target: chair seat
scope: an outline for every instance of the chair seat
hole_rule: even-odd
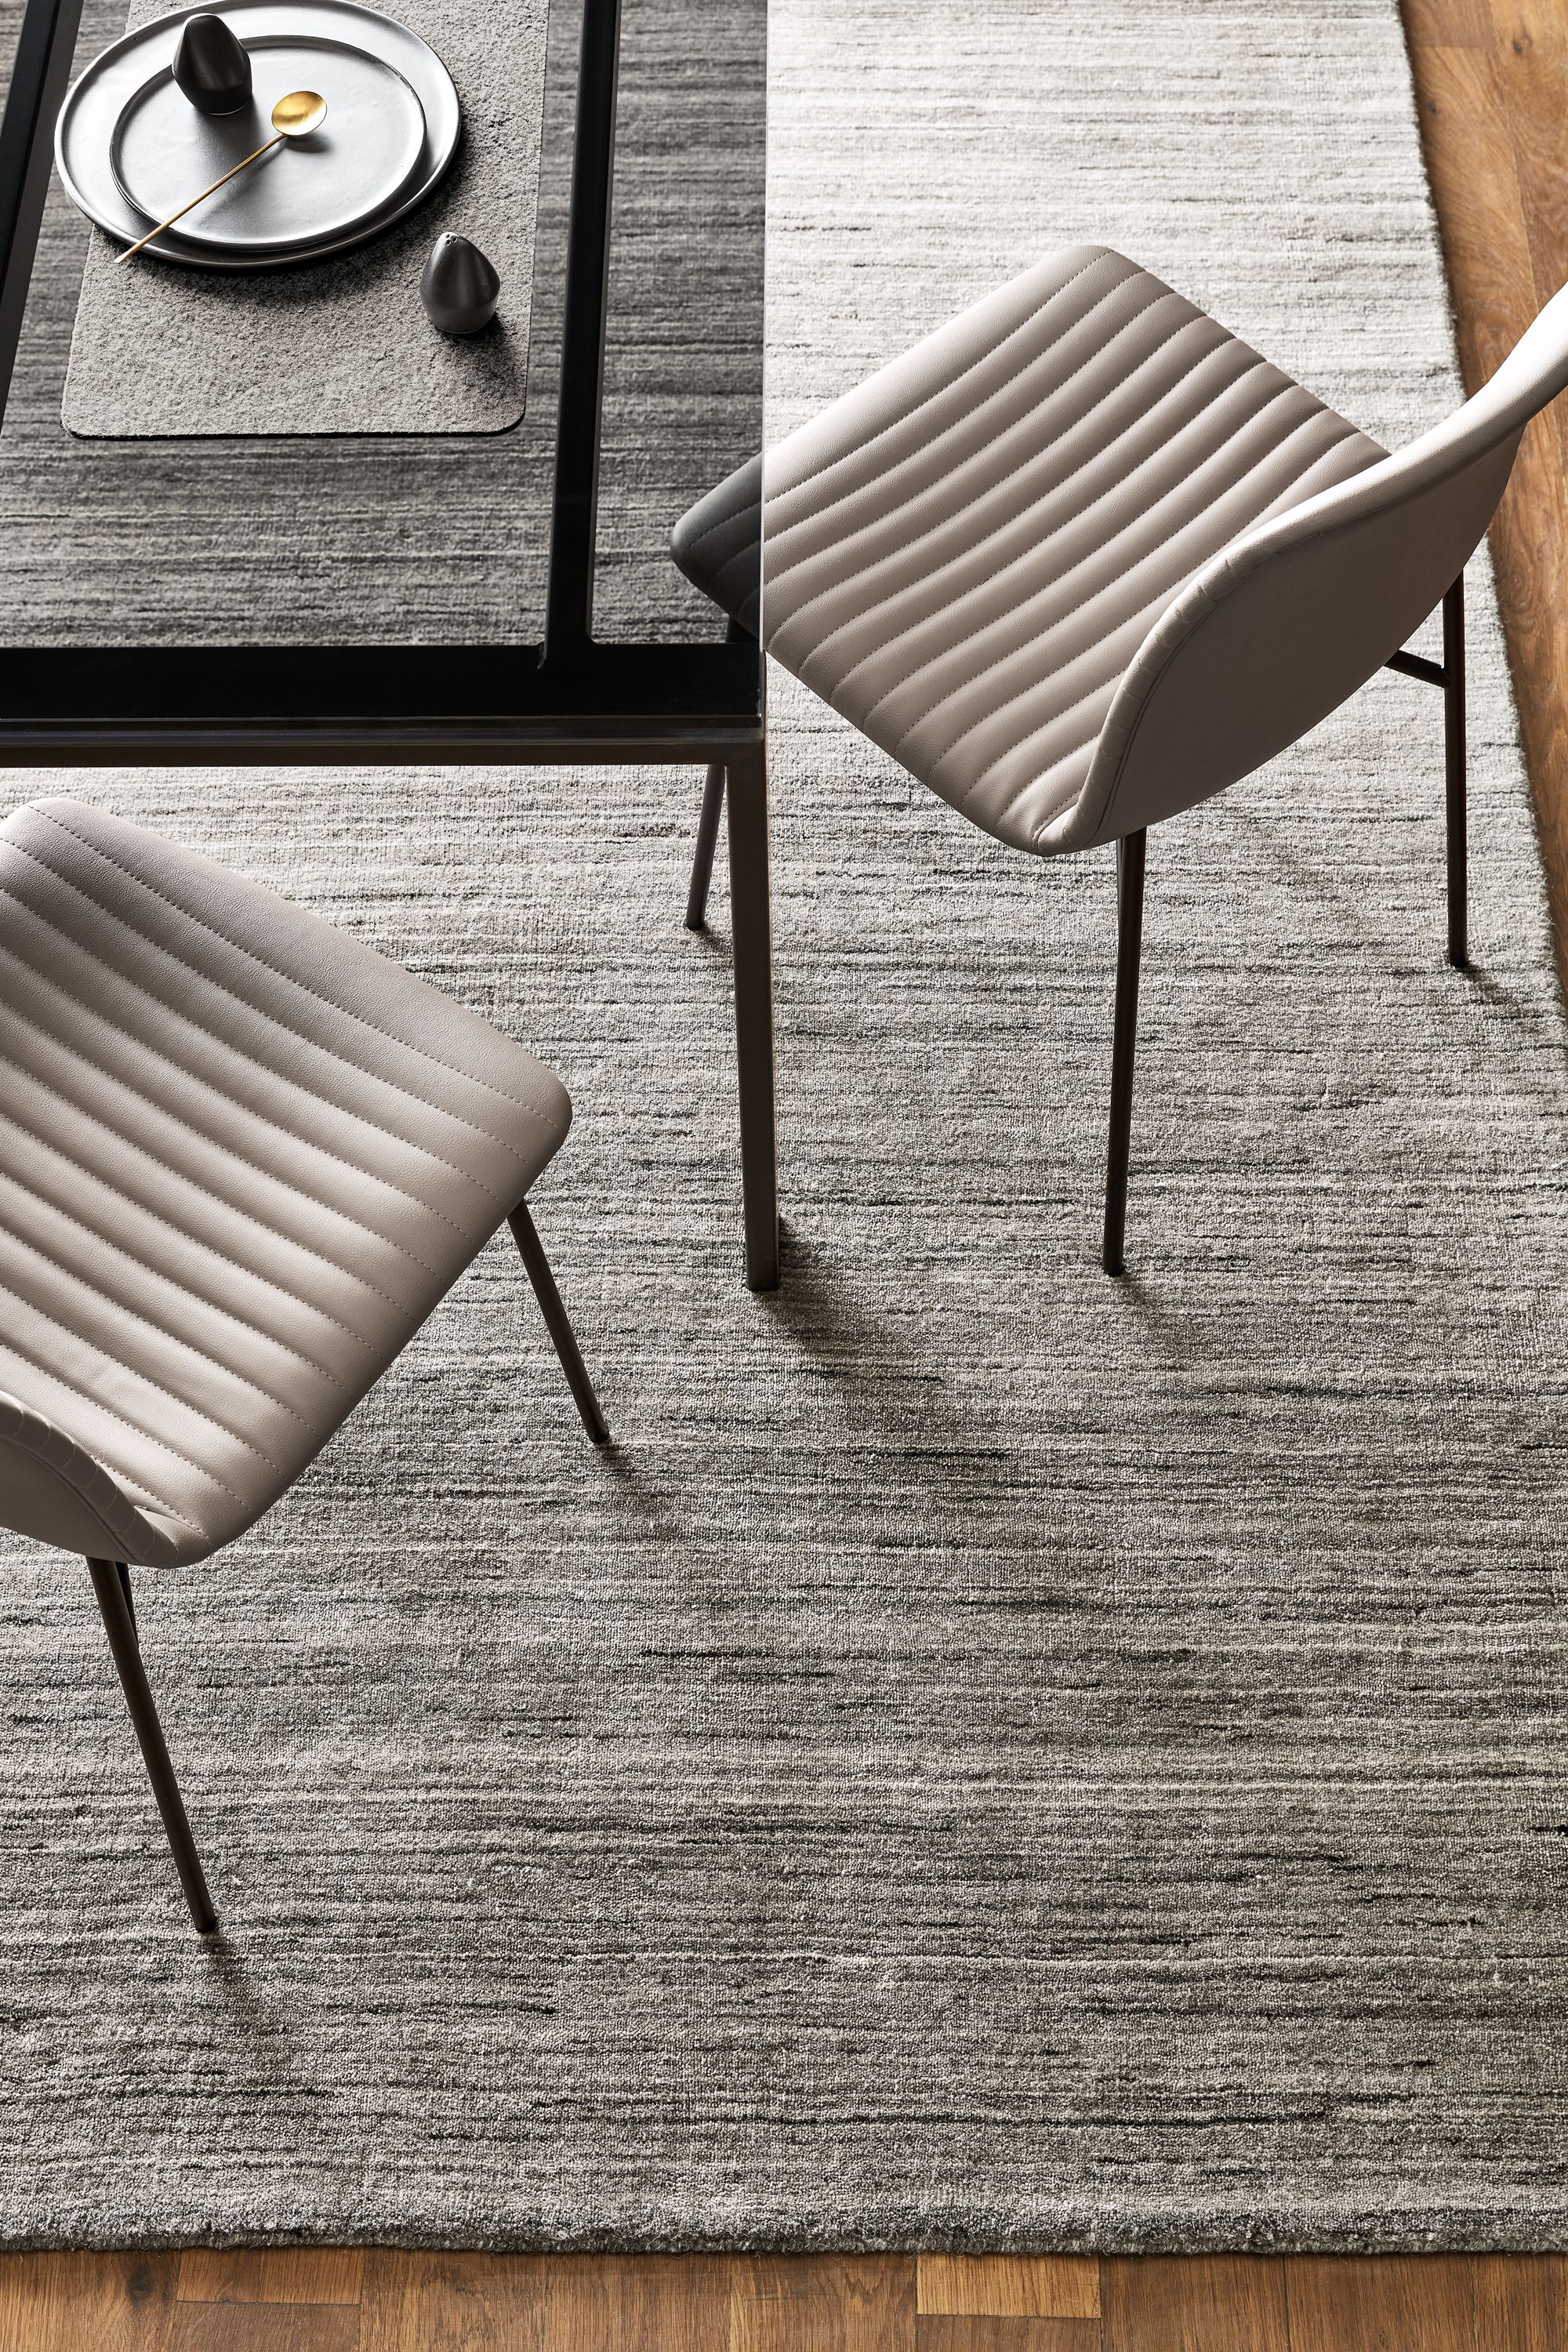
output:
[[[759,632],[762,576],[761,557],[763,458],[759,456],[748,461],[705,496],[673,527],[670,550],[677,567],[754,638]]]
[[[763,470],[763,640],[769,651],[931,789],[1005,842],[1044,854],[1077,844],[1052,835],[1082,791],[1118,684],[1152,626],[1194,573],[1245,531],[1382,459],[1380,446],[1150,273],[1102,247],[1060,250],[921,343],[768,451]],[[744,578],[732,541],[748,496],[745,468],[689,516],[673,541],[676,561],[723,604],[726,585]]]
[[[155,1565],[199,1559],[250,1526],[309,1463],[538,1176],[566,1134],[571,1107],[562,1085],[534,1056],[421,981],[273,894],[100,810],[55,799],[21,809],[0,828],[0,1517],[23,1532],[91,1556]]]

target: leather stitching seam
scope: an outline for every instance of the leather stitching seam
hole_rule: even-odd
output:
[[[407,1307],[363,1276],[339,1264],[308,1244],[268,1224],[237,1204],[225,1200],[218,1204],[228,1213],[253,1226],[270,1239],[295,1247],[348,1280],[360,1285],[405,1318],[411,1312]],[[123,1148],[134,1152],[153,1166],[185,1183],[195,1184],[195,1180],[173,1163],[163,1160],[132,1137],[100,1118],[100,1122]],[[268,1171],[269,1179],[297,1197],[340,1216],[375,1241],[383,1239],[374,1230],[332,1204],[321,1202],[285,1179]],[[57,1037],[39,1032],[58,1050],[66,1052],[92,1076],[100,1076],[102,1072],[87,1056]],[[82,1108],[62,1090],[31,1070],[26,1071],[28,1077],[45,1092],[80,1113]],[[228,1146],[215,1143],[212,1148],[245,1168],[248,1166]],[[346,1325],[339,1325],[371,1352],[370,1343]],[[12,1067],[26,1068],[9,1056],[0,1055]],[[255,1168],[248,1168],[247,1172],[255,1174]]]
[[[731,528],[736,521],[744,520],[755,511],[758,522],[756,536],[760,538],[762,502],[760,492],[757,496],[748,498],[743,504],[727,510],[718,520],[707,526],[690,541],[683,551],[682,560],[689,560],[704,542],[721,530]]]
[[[961,688],[950,689],[942,695],[906,729],[898,740],[900,747],[907,740],[910,734],[924,724],[957,693],[965,691],[1030,648],[1026,646],[1015,646],[969,677],[964,679]],[[939,754],[933,765],[938,766],[950,758],[958,746],[981,727],[990,723],[1008,709],[1022,699],[1033,688],[1025,688],[1024,692],[1008,698],[961,731]],[[1139,557],[1095,591],[1092,596],[1088,601],[1092,604],[1107,594],[1137,570],[1142,563],[1161,552],[1171,544],[1168,537],[1158,548],[1150,550],[1146,555]],[[1215,507],[1240,487],[1240,482],[1235,481],[1228,483],[1190,518],[1182,527],[1183,530],[1190,530]],[[1317,421],[1315,416],[1305,419],[1279,442],[1276,444],[1258,461],[1259,467],[1279,454],[1297,434]],[[997,755],[997,760],[991,762],[973,779],[964,794],[964,801],[972,796],[973,793],[1001,760],[1009,754],[1005,751]],[[1166,609],[1179,592],[1183,583],[1180,580],[1174,587],[1164,592],[1161,610]],[[960,646],[972,643],[977,637],[984,634],[985,628],[994,625],[988,622],[959,642]],[[1054,717],[1066,717],[1084,701],[1091,698],[1091,695],[1085,695]],[[1063,582],[1071,578],[1073,570],[1079,567],[1070,567],[1067,572],[1059,575],[1049,583],[1052,588],[1059,587]],[[1117,533],[1093,551],[1096,555],[1103,552],[1106,548],[1115,543],[1115,539],[1122,534]],[[1137,521],[1144,520],[1152,509],[1148,509],[1126,527],[1131,530]],[[946,659],[950,653],[958,650],[958,646],[944,647],[942,658]],[[893,756],[899,757],[899,750],[896,746],[893,751]],[[1184,580],[1193,575],[1190,571],[1183,575]],[[1103,635],[1095,642],[1101,645],[1105,642]],[[1285,395],[1282,392],[1274,395],[1276,400]],[[1096,687],[1090,693],[1101,690],[1101,687]],[[1093,559],[1087,555],[1083,560],[1087,562]],[[1254,467],[1248,472],[1256,472],[1258,467]],[[962,807],[963,803],[960,802],[954,804]],[[1192,569],[1201,568],[1201,562]],[[899,690],[893,688],[889,693]],[[1241,480],[1245,480],[1247,477],[1242,476]],[[1079,607],[1080,614],[1084,607]],[[1293,388],[1287,385],[1286,390]],[[1027,789],[1026,783],[1022,789]],[[1265,413],[1259,410],[1258,415]],[[1173,533],[1173,537],[1180,534]]]
[[[268,963],[265,959],[183,907],[154,885],[89,840],[77,834],[47,812],[35,807],[34,814],[45,816],[59,831],[92,855],[99,857],[180,915],[182,919],[218,940],[251,962],[296,987],[325,1007],[353,1022],[359,1026],[454,1076],[479,1087],[533,1118],[544,1120],[550,1116],[544,1110],[508,1093],[489,1081],[472,1075],[457,1065],[445,1062],[436,1055],[399,1037],[394,1033],[382,1029],[379,1025],[323,994],[321,991],[283,968]],[[174,950],[161,948],[161,943],[151,940],[150,935],[135,932],[135,927],[127,923],[125,927],[132,930],[133,936],[146,938],[149,944],[158,947],[174,961],[193,971],[220,991],[287,1034],[295,1035],[332,1059],[342,1062],[347,1067],[359,1071],[360,1075],[374,1077],[426,1108],[452,1119],[519,1156],[512,1146],[462,1114],[429,1101],[377,1071],[369,1071],[351,1061],[347,1055],[322,1045],[301,1031],[295,1030],[263,1007],[254,1005],[237,992],[200,972],[199,968]],[[86,898],[90,896],[67,877],[57,874],[57,877]],[[25,851],[50,872],[56,871],[33,851]],[[104,908],[104,912],[123,922],[124,917],[113,917],[111,909]],[[500,1033],[492,1029],[490,1034],[500,1036]],[[405,972],[403,976],[409,979],[414,976]],[[20,844],[12,843],[14,846],[21,847]],[[89,898],[89,903],[100,904]],[[527,1051],[520,1047],[515,1050]]]
[[[14,1338],[7,1336],[1,1345],[60,1386],[79,1396],[108,1417],[153,1446],[188,1466],[238,1503],[243,1510],[250,1508],[240,1496],[205,1467],[154,1434],[106,1405],[92,1392],[63,1375],[58,1369],[37,1359],[17,1345]],[[199,1524],[158,1496],[144,1481],[136,1481],[163,1507],[206,1540],[206,1532]]]
[[[35,1239],[14,1229],[8,1229],[5,1238],[93,1292],[105,1306],[169,1339],[203,1361],[211,1365],[293,1418],[311,1437],[317,1433],[315,1426],[283,1400],[276,1396],[260,1383],[239,1371],[183,1335],[93,1284],[89,1284],[64,1261],[57,1257]],[[0,1181],[12,1184],[36,1200],[41,1201],[79,1231],[91,1234],[92,1230],[68,1212],[57,1208],[7,1169]],[[110,1247],[120,1250],[132,1264],[157,1279],[169,1280],[147,1261],[120,1244],[110,1243]],[[238,1318],[227,1315],[220,1308],[211,1309],[254,1337],[265,1339],[268,1336]],[[42,1308],[51,1320],[60,1320],[50,1308]]]
[[[1017,562],[1026,562],[1037,556],[1055,540],[1093,513],[1096,508],[1125,488],[1143,467],[1155,462],[1168,455],[1171,442],[1167,440],[1147,453],[1129,473],[1124,473],[1085,504],[1078,508],[1043,535],[1033,541],[1024,554],[1015,559]],[[1143,426],[1163,404],[1189,381],[1196,368],[1189,368],[1183,376],[1165,389],[1150,407],[1144,410],[1123,431],[1100,448],[1091,453],[1068,475],[1052,487],[1047,497],[1051,498],[1100,461],[1110,457],[1112,451],[1133,432]],[[885,638],[849,670],[838,683],[837,691],[841,691],[857,671],[868,662],[877,659],[886,653],[902,638],[911,635],[927,625],[931,616],[923,618]],[[949,560],[949,565],[964,563],[993,541],[1016,526],[1023,519],[1022,514],[1015,514],[981,536],[967,542],[960,552]],[[1250,415],[1225,442],[1216,443],[1206,454],[1203,463],[1216,456],[1232,440],[1258,421],[1282,394],[1282,391],[1276,393]],[[840,629],[856,626],[908,591],[905,587],[895,590],[891,595],[879,599],[853,616],[852,620],[840,625]],[[1269,363],[1255,358],[1252,363],[1224,387],[1223,392],[1215,396],[1216,401],[1233,392],[1258,368],[1268,368]],[[1041,452],[1036,450],[1005,476],[1001,477],[993,488],[999,489],[1035,462]],[[903,559],[936,530],[946,526],[938,523],[910,541],[902,543],[896,551]],[[863,567],[822,594],[838,593],[855,580],[865,577],[867,572],[875,568],[875,564]],[[1154,512],[1163,501],[1157,500],[1154,505],[1142,509],[1123,527],[1124,531],[1134,529]],[[1112,544],[1120,533],[1113,533],[1081,560],[1088,562]],[[817,657],[841,631],[836,628],[813,647],[813,657]],[[1105,397],[1111,397],[1134,377],[1148,362],[1144,362],[1110,389]],[[1215,403],[1212,402],[1189,421],[1189,426],[1198,425],[1209,413]],[[788,625],[793,625],[800,614],[810,609],[810,604],[820,600],[813,598],[792,613]],[[949,566],[939,566],[936,571],[923,575],[921,585],[927,585]],[[1073,565],[1065,572],[1058,574],[1047,584],[1053,587],[1072,575]],[[1155,353],[1150,355],[1151,362],[1168,351],[1171,338]],[[943,646],[942,657],[957,647]],[[989,624],[984,624],[973,635],[979,635]],[[958,645],[972,642],[972,637],[957,641]],[[991,581],[983,584],[994,584],[995,574]],[[896,687],[889,689],[889,693],[899,690]],[[877,560],[883,562],[889,559],[884,557]],[[1214,356],[1211,352],[1203,357]]]
[[[8,1106],[5,1122],[7,1127],[26,1136],[37,1147],[89,1179],[89,1182],[105,1187],[115,1200],[127,1203],[136,1212],[175,1235],[180,1242],[224,1263],[282,1297],[327,1321],[369,1351],[369,1345],[360,1333],[312,1300],[308,1300],[251,1266],[247,1265],[153,1209],[122,1190],[109,1186],[100,1172],[65,1150],[51,1138],[39,1132],[16,1118],[14,1106]],[[291,1342],[265,1330],[261,1326],[220,1306],[216,1300],[193,1293],[200,1298],[200,1303],[293,1355],[310,1369],[340,1387],[345,1386],[330,1369],[318,1363]],[[72,1217],[71,1222],[80,1223],[83,1229],[92,1233],[110,1248],[120,1248],[123,1246],[96,1227],[88,1225],[85,1221]],[[125,1254],[157,1276],[161,1269],[127,1248]],[[67,1099],[47,1087],[46,1082],[28,1072],[30,1080],[49,1093],[56,1093],[56,1099]],[[154,1160],[153,1165],[163,1166],[166,1164]],[[67,1215],[71,1213],[63,1210],[57,1213]],[[331,1261],[321,1259],[321,1263],[330,1265]],[[20,1067],[12,1062],[8,1066]],[[40,1199],[47,1196],[37,1194]]]
[[[166,1387],[132,1363],[115,1355],[100,1341],[77,1329],[46,1307],[41,1307],[6,1283],[0,1281],[0,1291],[16,1299],[43,1321],[52,1325],[111,1363],[132,1374],[132,1378],[174,1402],[239,1445],[279,1476],[285,1475],[280,1466],[257,1446],[177,1392]],[[35,1255],[47,1257],[47,1254],[35,1249]],[[234,1499],[243,1504],[243,1498],[235,1494]],[[192,1462],[191,1466],[201,1469],[201,1465]],[[9,1338],[5,1344],[15,1345]],[[214,1484],[223,1484],[215,1477]]]
[[[1058,770],[1078,756],[1088,747],[1095,742],[1100,730],[1097,729],[1090,734],[1081,739],[1066,751],[1061,754],[1047,767],[1026,780],[1010,795],[995,816],[995,822],[1002,823],[1025,793],[1044,781]],[[961,800],[952,803],[963,813],[965,803],[979,786],[1002,762],[1012,755],[1033,730],[1026,728],[1024,735],[1000,751],[974,779],[966,789]],[[1100,684],[1060,712],[1052,714],[1052,724],[1057,719],[1070,716],[1072,712],[1082,708],[1084,704],[1093,699],[1097,694],[1103,692],[1107,685],[1116,685],[1120,678],[1101,679]],[[1332,454],[1335,449],[1342,446],[1346,438],[1355,437],[1358,428],[1346,425],[1344,433],[1322,453],[1306,471],[1310,471]],[[1055,824],[1062,813],[1059,808],[1049,813],[1038,826],[1035,827],[1030,836],[1033,843],[1037,843],[1047,825]],[[1182,593],[1190,579],[1194,576],[1194,572],[1189,572],[1182,583],[1167,595],[1161,609],[1161,615],[1169,610],[1178,595]],[[988,718],[996,716],[1024,698],[1021,694],[1000,705],[995,712],[988,714]],[[944,760],[964,737],[961,735],[941,756]],[[1235,535],[1239,538],[1257,526],[1253,523],[1245,526],[1243,531]],[[1201,564],[1194,569],[1202,570]],[[988,723],[983,720],[976,724]],[[1299,476],[1298,482],[1304,478]],[[966,733],[974,731],[969,729]]]
[[[430,1214],[466,1242],[468,1238],[462,1229],[443,1213],[376,1171],[364,1169],[325,1145],[298,1135],[279,1122],[273,1122],[273,1131],[283,1134],[307,1150],[317,1152],[354,1175],[381,1187]],[[264,1117],[228,1094],[212,1079],[195,1070],[189,1069],[142,1035],[133,1041],[156,1062],[161,1064],[183,1082],[216,1099],[231,1112],[237,1110],[255,1119],[265,1128],[268,1125]],[[15,959],[36,984],[61,997],[91,1020],[109,1025],[108,1017],[35,966],[27,964],[24,958],[18,956]],[[105,971],[112,971],[112,967],[93,954],[92,950],[23,900],[16,898],[0,880],[0,894],[9,897],[28,914],[69,944],[79,949]],[[412,1251],[357,1218],[350,1217],[349,1222],[355,1223],[436,1279],[442,1279],[437,1271]],[[174,1007],[160,1004],[160,1008],[195,1031],[198,1034],[221,1046],[226,1044],[192,1017]],[[257,1163],[245,1161],[243,1154],[234,1146],[219,1143],[216,1138],[209,1136],[203,1139],[212,1147],[225,1150],[255,1171]],[[318,1207],[329,1207],[334,1204],[322,1202],[301,1187],[290,1182],[289,1189],[295,1191],[303,1198],[314,1201]],[[340,1108],[324,1096],[310,1098],[334,1110]],[[396,1143],[405,1140],[390,1129],[380,1129],[389,1139]],[[79,1054],[78,1058],[86,1062],[89,1067],[97,1067],[85,1054]],[[492,1199],[500,1198],[483,1186],[479,1186]],[[265,1065],[251,1063],[251,1068],[265,1069]],[[365,1121],[366,1125],[374,1128],[374,1122]]]
[[[1226,331],[1202,314],[1197,315],[1181,320],[1161,342],[1137,361],[1129,370],[1113,383],[1098,394],[1078,421],[1079,425],[1086,423],[1119,392],[1133,381],[1144,369],[1156,363],[1170,349],[1172,344],[1183,334],[1198,325],[1208,325],[1223,335]],[[1136,325],[1170,295],[1170,289],[1165,289],[1162,294],[1154,297],[1131,314],[1104,341],[1072,371],[1049,387],[1033,413],[1037,415],[1039,409],[1047,405],[1073,384],[1089,369],[1104,359],[1121,337],[1131,332]],[[837,507],[848,504],[858,499],[864,499],[873,488],[884,488],[892,472],[896,471],[897,467],[890,467],[873,478],[872,481],[864,483],[826,505],[813,509],[809,517],[801,519],[815,524],[834,512]],[[1238,338],[1230,338],[1228,343],[1212,344],[1174,383],[1161,393],[1154,404],[1156,406],[1182,385],[1204,361],[1214,356],[1215,352],[1233,348],[1249,348],[1239,344]],[[1125,437],[1124,434],[1116,436],[1101,449],[1092,452],[1055,488],[1063,488],[1081,472],[1116,446],[1118,440]],[[792,562],[784,562],[781,568],[771,568],[771,579],[774,584],[782,584],[803,562],[812,561],[811,557],[800,557]],[[1042,453],[1037,446],[1006,475],[1001,478],[994,488],[1013,478],[1028,465],[1035,461]],[[969,410],[954,421],[953,431],[971,424],[983,413],[983,407]],[[801,613],[808,611],[816,598],[813,598],[794,609],[789,617],[789,625],[793,625]],[[996,390],[1005,391],[1033,363],[1031,360]],[[938,443],[934,442],[917,454],[921,461],[928,462]],[[1258,354],[1252,354],[1253,366],[1268,365]],[[994,446],[999,434],[994,433],[985,446]],[[1098,304],[1083,315],[1084,320],[1093,317],[1093,309],[1101,306]],[[1247,368],[1236,381],[1242,381],[1251,370]],[[948,478],[953,469],[950,465],[943,478]],[[888,519],[884,513],[875,520],[880,521]],[[987,394],[987,404],[996,394]],[[911,498],[906,504],[912,505],[917,501]],[[792,524],[787,529],[794,529],[799,527]],[[1111,299],[1109,295],[1101,299],[1108,300]],[[910,461],[900,459],[900,464]],[[850,574],[851,579],[860,575]],[[1144,411],[1145,416],[1151,412]]]
[[[771,496],[781,499],[795,497],[812,482],[820,479],[848,457],[860,456],[876,446],[877,442],[919,416],[921,411],[963,383],[965,378],[985,365],[1010,341],[1021,334],[1084,276],[1111,257],[1101,251],[1065,280],[995,342],[992,343],[985,352],[953,376],[866,438],[857,443],[852,449],[817,467],[784,490],[773,492]],[[1054,340],[1058,342],[1094,315],[1095,310],[1111,299],[1117,291],[1138,277],[1149,275],[1135,265],[1129,264],[1127,276],[1117,279],[1110,289]],[[995,397],[995,392],[1003,391],[1028,368],[1041,353],[1035,351],[985,398]],[[813,520],[818,516],[831,511],[836,500],[826,506],[813,510]],[[1162,291],[1170,295],[1174,290],[1167,288]],[[769,495],[764,489],[764,499]]]
[[[1121,530],[1112,531],[1084,554],[1078,562],[1055,574],[1042,587],[1053,591],[1061,589],[1084,565],[1093,562],[1112,549],[1120,539],[1147,524],[1169,498],[1176,496],[1191,481],[1191,476],[1186,476],[1168,492],[1130,518]],[[1223,487],[1175,530],[1168,531],[1159,543],[1135,558],[1110,579],[1095,589],[1086,601],[1088,604],[1092,604],[1109,593],[1139,569],[1142,564],[1163,552],[1181,532],[1192,530],[1205,515],[1240,487],[1239,481],[1230,481]],[[948,701],[954,691],[963,691],[977,684],[1025,648],[1016,647],[965,678],[959,689],[950,688],[937,696],[936,699],[906,727],[892,748],[894,756],[898,757],[902,744]],[[997,624],[994,615],[954,641],[943,645],[934,659],[945,662],[984,635]],[[1232,434],[1208,452],[1205,463],[1215,460],[1246,429],[1256,423],[1293,387],[1285,384],[1236,433]],[[1276,456],[1303,425],[1297,425],[1283,440],[1273,445],[1258,462],[1261,466]],[[869,709],[868,718],[886,701],[910,682],[906,678],[898,682]],[[971,730],[966,730],[940,756],[945,759]],[[1064,524],[1039,544],[1042,548],[1068,525]],[[1144,463],[1152,463],[1163,452],[1154,450]],[[1102,501],[1098,499],[1083,510],[1085,514],[1092,512],[1093,507]],[[1075,617],[1081,615],[1086,606],[1079,605]],[[1115,486],[1102,496],[1113,495]],[[1303,424],[1309,424],[1316,420],[1309,417]],[[1037,552],[1038,549],[1031,549],[1030,554]],[[1166,603],[1169,598],[1173,591],[1167,593]],[[989,712],[986,717],[996,715]]]
[[[344,1120],[351,1120],[403,1145],[461,1177],[505,1210],[505,1201],[480,1179],[409,1136],[401,1134],[333,1097],[329,1094],[297,1080],[284,1079],[263,1060],[209,1028],[184,1007],[159,995],[142,982],[121,973],[85,939],[67,929],[65,925],[55,920],[39,907],[23,898],[0,881],[0,889],[28,915],[88,957],[123,986],[132,990],[158,1010],[175,1021],[183,1023],[205,1038],[248,1066],[285,1084],[297,1086],[299,1092],[315,1103],[324,1105]],[[143,932],[111,909],[104,908],[68,876],[61,875],[25,845],[13,842],[11,845],[40,866],[64,887],[93,907],[108,920],[118,924],[135,940],[156,954],[165,957],[182,971],[191,973],[200,983],[230,999],[289,1035],[298,1038],[310,1046],[316,1043],[256,1007],[188,961]],[[430,1203],[395,1185],[376,1171],[358,1170],[355,1163],[319,1144],[311,1144],[310,1148],[321,1150],[341,1164],[382,1183],[423,1208],[461,1235],[462,1230]],[[178,1070],[240,1108],[247,1108],[235,1097],[226,1096],[215,1082],[187,1072],[169,1055],[152,1046],[143,1036],[136,1041],[172,1068]],[[92,1017],[101,1019],[107,1017],[40,972],[38,977],[56,988],[71,1002],[78,1003]],[[488,1136],[488,1130],[474,1128],[472,1121],[459,1120],[473,1131],[483,1135],[519,1160],[523,1156],[512,1146],[504,1144],[500,1139]],[[343,1062],[346,1067],[358,1069],[359,1066],[346,1062],[346,1057],[331,1055],[328,1048],[318,1048],[331,1059]],[[394,1089],[411,1100],[423,1102],[424,1098],[411,1094],[405,1088],[395,1086]],[[438,1110],[439,1107],[426,1104],[425,1108]],[[305,1138],[295,1137],[295,1140],[309,1141]],[[291,1129],[284,1128],[282,1132],[292,1133]],[[360,1071],[361,1076],[374,1075]]]

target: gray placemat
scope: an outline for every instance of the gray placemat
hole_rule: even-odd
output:
[[[450,70],[464,113],[464,136],[455,164],[427,202],[383,236],[342,256],[272,273],[224,276],[163,264],[119,268],[117,243],[92,228],[62,405],[63,423],[73,435],[101,438],[220,435],[444,434],[504,431],[523,415],[548,0],[505,0],[505,5],[470,10],[458,0],[400,0],[399,19],[428,42]],[[493,260],[503,283],[498,320],[480,337],[447,339],[430,327],[418,299],[418,278],[431,243],[445,229],[467,235]],[[131,27],[163,13],[158,0],[132,7]]]

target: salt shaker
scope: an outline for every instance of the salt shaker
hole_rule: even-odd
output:
[[[175,83],[196,110],[207,115],[227,115],[237,111],[248,103],[253,93],[250,58],[224,19],[215,15],[198,15],[185,21],[172,69]]]
[[[467,237],[446,232],[437,238],[426,260],[420,282],[421,299],[433,324],[443,333],[457,336],[476,334],[488,326],[496,311],[501,282],[492,264]]]

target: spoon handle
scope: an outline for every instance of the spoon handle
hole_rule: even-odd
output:
[[[281,131],[193,198],[174,214],[157,225],[137,242],[125,249],[118,258],[122,265],[195,206],[282,141],[287,134]]]

